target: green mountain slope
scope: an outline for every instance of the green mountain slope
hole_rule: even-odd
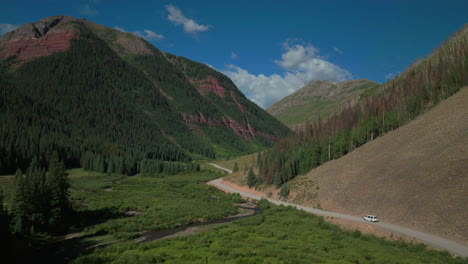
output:
[[[267,108],[266,111],[277,118],[285,124],[291,127],[304,124],[307,122],[312,123],[316,121],[320,118],[325,119],[329,116],[337,113],[344,108],[350,103],[355,103],[364,98],[374,93],[380,85],[370,80],[363,79],[341,82],[341,83],[326,81],[312,81],[292,94],[286,97]]]
[[[57,151],[69,166],[79,166],[100,171],[116,171],[132,174],[141,170],[142,160],[187,162],[195,158],[213,158],[219,156],[249,153],[273,144],[275,140],[290,133],[288,129],[257,106],[246,99],[228,78],[204,65],[180,58],[193,66],[191,72],[185,72],[168,57],[179,58],[159,51],[141,38],[98,25],[86,20],[63,16],[56,16],[25,25],[15,31],[6,34],[0,38],[0,120],[2,124],[0,131],[0,173],[11,173],[18,168],[25,168],[35,155],[45,163],[53,151]],[[202,79],[189,78],[189,74],[194,71],[207,72]],[[225,90],[225,96],[219,96],[216,90]],[[240,100],[236,105],[233,100]]]

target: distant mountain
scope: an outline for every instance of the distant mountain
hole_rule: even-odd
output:
[[[142,160],[174,161],[185,162],[194,159],[237,155],[253,152],[272,145],[276,140],[289,134],[289,129],[245,97],[228,77],[203,64],[160,51],[140,37],[96,24],[87,20],[64,16],[47,17],[35,23],[29,23],[0,37],[0,120],[2,124],[0,131],[0,173],[11,173],[18,168],[25,168],[34,155],[45,162],[52,151],[57,151],[69,166],[82,166],[101,171],[135,173],[139,171]]]
[[[359,99],[373,94],[379,86],[379,83],[364,79],[341,82],[333,82],[321,80],[312,81],[305,86],[267,108],[266,111],[277,118],[284,123],[292,127],[303,124],[307,122],[313,123],[320,118],[325,119],[330,115],[337,113],[351,103],[355,104]]]

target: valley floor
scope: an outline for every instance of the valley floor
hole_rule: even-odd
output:
[[[204,226],[194,229],[184,227],[194,224],[220,219],[240,212],[244,217],[249,209],[239,209],[234,205],[242,202],[240,195],[224,193],[205,183],[224,175],[211,171],[206,171],[174,175],[140,175],[128,177],[121,175],[109,175],[80,170],[70,170],[71,196],[76,212],[76,225],[68,235],[53,237],[43,237],[33,250],[14,255],[15,261],[22,263],[24,260],[54,263],[208,263],[399,263],[451,263],[460,264],[467,263],[467,259],[453,257],[447,252],[428,250],[425,245],[386,240],[357,231],[347,231],[325,221],[323,217],[307,213],[288,206],[278,206],[265,200],[258,202],[260,210],[256,214],[225,223]],[[171,236],[146,242],[153,232],[164,232],[179,228],[183,228]]]

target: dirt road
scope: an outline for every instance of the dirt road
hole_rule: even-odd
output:
[[[221,170],[223,170],[229,173],[233,173],[231,172],[233,171],[228,169],[213,163],[208,163],[208,164]]]
[[[456,255],[464,257],[468,257],[468,247],[459,244],[436,236],[411,229],[387,223],[384,222],[372,223],[367,222],[361,217],[327,211],[281,201],[271,199],[248,193],[226,185],[222,183],[222,179],[217,179],[208,182],[208,184],[227,192],[234,193],[239,193],[241,196],[257,200],[259,200],[263,198],[276,205],[292,206],[300,210],[319,215],[331,217],[369,224],[383,229],[413,237],[417,240],[433,247],[445,250]],[[213,166],[231,173],[231,171],[218,165],[211,163],[207,163]]]

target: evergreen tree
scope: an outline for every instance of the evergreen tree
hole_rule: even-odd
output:
[[[34,158],[30,166],[24,175],[19,169],[15,176],[12,204],[12,225],[14,233],[27,235],[35,232],[41,228],[44,227],[48,220],[50,204],[49,203],[49,196],[45,181],[45,172],[39,165],[37,158]]]
[[[60,222],[63,218],[65,213],[69,207],[69,192],[68,190],[70,186],[67,178],[68,174],[65,172],[65,168],[63,162],[60,162],[56,151],[52,156],[46,178],[46,185],[49,198],[50,215],[49,220],[49,224],[55,225]]]
[[[13,216],[12,223],[12,229],[13,233],[17,233],[19,234],[29,230],[28,225],[28,215],[30,210],[28,204],[27,186],[25,182],[24,176],[21,170],[18,169],[15,175],[14,182],[12,201],[11,211]]]
[[[279,188],[281,186],[282,182],[281,174],[277,171],[274,175],[274,180],[273,182],[276,188]]]
[[[239,168],[237,162],[234,164],[233,171],[234,173],[239,172]]]
[[[247,183],[249,187],[252,187],[257,185],[258,184],[258,180],[252,169],[253,168],[250,168],[248,174],[247,179]]]

